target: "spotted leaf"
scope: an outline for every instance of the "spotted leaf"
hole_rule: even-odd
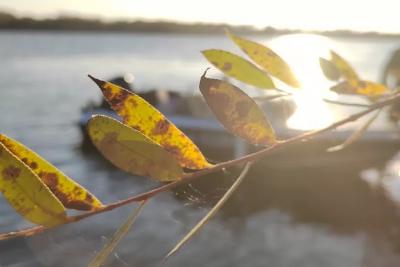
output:
[[[0,191],[15,210],[26,219],[33,223],[49,227],[64,223],[66,220],[66,214],[64,206],[34,172],[14,155],[3,143],[0,143]]]
[[[378,97],[388,92],[388,88],[381,84],[368,81],[354,80],[352,81],[344,81],[332,87],[331,86],[331,90],[335,92],[340,94],[355,95],[359,95],[371,97]]]
[[[227,32],[227,34],[241,49],[245,53],[258,65],[264,70],[271,75],[277,78],[283,82],[293,87],[300,87],[299,83],[288,64],[277,54],[269,48],[263,45],[258,43],[235,35],[231,33]]]
[[[333,51],[331,51],[331,61],[336,67],[340,72],[344,79],[350,81],[354,81],[359,80],[359,76],[357,74],[348,62],[343,58],[339,55]]]
[[[238,88],[227,82],[215,79],[206,78],[204,73],[200,81],[200,90],[210,108],[222,124],[232,133],[245,139],[249,142],[255,144],[268,145],[273,144],[276,142],[274,130],[265,116],[262,111],[252,99]]]
[[[90,210],[102,207],[102,205],[100,201],[86,189],[71,179],[50,163],[34,152],[22,144],[4,135],[0,134],[0,142],[19,159],[25,163],[48,187],[53,193],[63,204],[67,208],[79,210]]]
[[[222,50],[212,49],[210,50],[206,50],[202,52],[208,61],[228,76],[229,76],[245,83],[261,88],[268,89],[272,89],[276,87],[268,74],[261,70],[253,64],[247,60],[241,57],[229,52]]]
[[[196,145],[182,132],[160,112],[154,107],[142,98],[135,94],[114,84],[97,79],[91,76],[89,76],[101,89],[105,98],[113,109],[122,117],[124,123],[133,128],[139,131],[161,146],[177,158],[181,166],[191,169],[200,169],[212,166],[210,165]]]
[[[123,124],[116,120],[106,116],[96,115],[89,120],[88,127],[88,132],[90,137],[94,144],[103,155],[117,167],[129,173],[142,176],[147,176],[162,181],[172,181],[180,179],[184,175],[177,159],[159,145],[138,131]]]

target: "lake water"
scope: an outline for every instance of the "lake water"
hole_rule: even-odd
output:
[[[82,107],[88,102],[100,100],[98,89],[85,75],[90,74],[105,79],[127,72],[135,75],[134,86],[140,90],[155,88],[176,90],[186,94],[197,93],[199,77],[209,65],[202,57],[199,51],[211,48],[219,48],[239,52],[225,36],[125,34],[0,32],[0,131],[26,144],[90,190],[106,203],[126,197],[153,187],[156,183],[143,178],[129,176],[109,166],[97,157],[83,153],[80,149],[81,134],[77,125]],[[256,178],[250,177],[243,188],[221,214],[214,219],[178,254],[167,262],[167,266],[397,266],[400,262],[400,243],[397,238],[400,231],[396,202],[387,197],[386,193],[398,185],[393,180],[399,163],[391,161],[384,177],[391,177],[383,191],[372,187],[356,173],[337,184],[336,201],[324,206],[324,193],[317,190],[331,190],[316,179],[309,179],[299,187],[277,182],[298,178],[296,173],[276,172],[268,190],[252,195]],[[195,184],[179,192],[162,194],[150,202],[132,231],[119,246],[114,256],[109,259],[108,266],[157,266],[168,251],[210,208]],[[133,206],[129,206],[76,223],[58,228],[36,237],[0,242],[0,266],[85,266],[123,220]],[[382,68],[393,50],[400,46],[400,39],[342,38],[324,39],[327,43],[351,62],[362,77],[371,80],[379,80]],[[280,51],[297,51],[295,56],[315,53],[313,42],[294,42],[289,39],[256,36],[255,39],[270,45]],[[30,226],[8,206],[4,199],[0,199],[0,231],[5,232]],[[333,178],[340,173],[314,173],[309,168],[302,176]],[[220,195],[228,186],[229,179],[222,179],[217,189]],[[340,202],[342,190],[352,196],[351,203]],[[380,175],[373,169],[364,174],[370,181]],[[274,198],[270,196],[275,189],[283,194]],[[343,219],[328,214],[340,214]],[[216,70],[209,75],[219,75]]]

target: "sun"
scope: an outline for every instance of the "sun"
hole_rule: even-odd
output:
[[[275,51],[291,66],[292,70],[301,84],[301,88],[292,90],[293,94],[293,98],[297,106],[296,112],[291,116],[287,122],[288,127],[301,130],[308,130],[321,128],[326,126],[333,122],[334,118],[333,112],[322,99],[332,94],[328,89],[330,84],[323,75],[319,65],[319,58],[322,57],[328,58],[329,52],[331,45],[330,39],[325,37],[309,34],[292,34],[290,35],[284,35],[270,41],[269,46]],[[281,87],[286,86],[282,84]]]

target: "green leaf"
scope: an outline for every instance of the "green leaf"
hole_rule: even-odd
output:
[[[277,78],[283,82],[291,86],[296,88],[301,87],[299,83],[288,64],[277,54],[271,49],[263,45],[253,41],[235,35],[227,31],[227,35],[240,47],[242,51],[248,55],[252,60],[264,70],[271,75]]]
[[[337,68],[335,64],[334,64],[330,61],[323,58],[320,58],[319,60],[322,71],[326,78],[332,81],[337,81],[340,79],[341,75],[341,73],[339,69]]]
[[[338,54],[333,51],[331,51],[331,61],[341,73],[341,76],[343,76],[345,80],[350,81],[355,81],[359,80],[359,76],[357,74],[348,62]]]
[[[177,158],[182,167],[193,169],[200,169],[212,166],[205,158],[197,146],[181,131],[160,112],[145,100],[139,96],[114,84],[97,79],[89,75],[89,76],[100,88],[105,98],[108,102],[113,110],[115,110],[122,119],[125,124],[139,131],[158,144]]]
[[[89,120],[88,125],[88,133],[94,144],[101,153],[106,158],[116,166],[121,169],[129,173],[142,176],[147,176],[162,181],[173,181],[182,179],[183,171],[178,162],[170,153],[138,131],[125,125],[114,119],[100,115],[96,115]]]
[[[237,87],[227,82],[215,79],[206,78],[204,73],[200,81],[200,90],[210,108],[222,124],[232,133],[245,139],[249,142],[253,144],[270,145],[276,143],[276,140],[274,130],[262,111],[252,99]]]
[[[0,191],[17,212],[26,219],[33,223],[42,225],[47,227],[51,227],[66,222],[66,214],[64,206],[34,172],[33,172],[9,150],[0,142]]]
[[[239,56],[229,52],[223,50],[212,49],[208,50],[202,51],[203,54],[210,63],[227,75],[240,81],[260,88],[267,89],[274,89],[275,86],[269,75],[255,66],[255,65]]]
[[[25,163],[47,186],[53,193],[63,204],[67,208],[82,210],[90,210],[102,207],[102,203],[92,194],[87,190],[67,176],[50,163],[22,144],[4,135],[0,134],[0,142],[16,157]]]

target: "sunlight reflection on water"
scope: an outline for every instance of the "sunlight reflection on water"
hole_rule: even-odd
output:
[[[373,188],[382,188],[386,194],[390,199],[394,201],[398,204],[400,204],[400,153],[397,153],[391,160],[387,162],[386,166],[381,170],[374,168],[369,169],[365,170],[361,173],[361,178],[368,182]]]

